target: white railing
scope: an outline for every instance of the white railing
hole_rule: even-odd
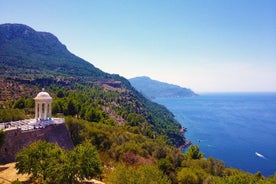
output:
[[[64,123],[64,118],[51,118],[53,119],[37,121],[36,119],[28,119],[16,121],[10,122],[0,123],[0,130],[7,130],[20,129],[23,131],[31,130],[35,129],[39,129],[44,128],[48,126],[56,124],[60,124]]]

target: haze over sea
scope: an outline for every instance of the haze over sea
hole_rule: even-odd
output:
[[[253,173],[260,171],[265,176],[273,175],[276,171],[276,93],[208,93],[196,97],[178,98],[163,98],[155,99],[156,102],[165,105],[169,110],[173,112],[176,118],[183,126],[187,127],[187,131],[185,135],[187,139],[200,146],[200,150],[205,154],[205,157],[212,157],[223,160],[228,167],[235,167],[239,169]],[[263,154],[264,158],[260,157],[255,153]]]

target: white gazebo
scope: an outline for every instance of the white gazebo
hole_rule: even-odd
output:
[[[41,92],[40,91],[34,99],[35,101],[35,118],[38,122],[39,121],[51,120],[52,116],[52,109],[51,105],[52,101],[52,97],[46,92],[44,91],[44,87]]]

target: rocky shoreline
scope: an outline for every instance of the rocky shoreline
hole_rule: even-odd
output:
[[[178,148],[182,150],[183,150],[187,148],[191,145],[192,145],[192,142],[188,140],[186,141],[185,142],[185,143]]]
[[[185,140],[184,144],[179,147],[179,149],[183,150],[187,148],[191,145],[192,145],[192,142],[188,140]],[[187,130],[187,128],[183,126],[182,126],[180,130],[180,131],[183,135],[185,138],[184,134]]]

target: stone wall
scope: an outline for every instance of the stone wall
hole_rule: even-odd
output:
[[[52,143],[56,143],[61,147],[68,150],[72,150],[74,147],[68,131],[64,123],[60,124],[55,124],[42,129],[37,129],[26,131],[21,131],[20,129],[10,130],[6,131],[5,141],[1,148],[0,149],[0,163],[3,164],[15,161],[15,157],[16,153],[22,150],[22,148],[27,146],[36,141],[41,140],[45,140]]]

